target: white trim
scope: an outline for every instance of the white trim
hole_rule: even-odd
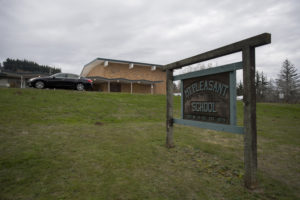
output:
[[[107,67],[109,63],[108,61],[104,61],[104,67]]]

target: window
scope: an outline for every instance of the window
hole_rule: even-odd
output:
[[[67,74],[67,78],[76,79],[80,78],[79,77],[78,75],[72,74]]]
[[[66,74],[62,73],[57,73],[59,74],[54,74],[53,77],[58,78],[66,78]]]

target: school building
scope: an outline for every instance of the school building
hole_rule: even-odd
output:
[[[162,65],[153,64],[130,61],[118,60],[103,58],[97,58],[92,61],[84,66],[80,75],[89,78],[93,80],[94,90],[98,91],[109,92],[119,92],[136,93],[159,94],[166,94],[166,73],[162,69]]]

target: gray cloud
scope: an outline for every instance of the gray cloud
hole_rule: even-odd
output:
[[[136,0],[120,1],[112,0],[108,1],[90,0],[75,1],[67,0],[25,0],[21,1],[11,0],[0,0],[0,30],[1,34],[0,41],[0,56],[1,62],[8,57],[21,59],[25,58],[43,64],[54,65],[66,72],[80,73],[82,66],[97,57],[103,57],[161,64],[167,64],[203,52],[265,32],[270,32],[272,36],[272,44],[257,49],[257,69],[263,71],[270,77],[276,78],[283,60],[288,57],[299,70],[300,60],[300,38],[299,14],[300,4],[298,0],[279,1],[275,0],[255,1],[245,1],[225,0],[221,1],[175,0]],[[241,60],[241,54],[236,54],[226,58],[210,61],[219,64]]]

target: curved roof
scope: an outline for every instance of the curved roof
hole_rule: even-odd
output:
[[[142,66],[156,66],[158,68],[162,68],[163,65],[147,63],[138,62],[122,60],[118,60],[105,58],[97,58],[85,65],[84,66],[80,75],[81,76],[85,76],[95,67],[100,64],[101,64],[106,61],[113,63],[131,64]]]

